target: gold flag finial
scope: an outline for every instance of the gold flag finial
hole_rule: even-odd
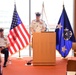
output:
[[[44,3],[43,1],[42,7],[44,8]]]
[[[16,4],[16,0],[14,0],[14,6]]]
[[[64,0],[63,2],[63,9],[64,7]]]

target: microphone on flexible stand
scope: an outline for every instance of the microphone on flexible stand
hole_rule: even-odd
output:
[[[47,29],[47,24],[44,25],[46,25],[46,29],[45,32],[49,31],[48,27]]]

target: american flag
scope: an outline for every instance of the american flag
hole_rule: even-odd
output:
[[[16,4],[14,9],[12,21],[10,29],[8,36],[8,39],[10,43],[9,50],[9,52],[11,55],[19,51],[25,47],[29,44],[30,36],[30,35],[26,29],[19,16],[16,9]]]

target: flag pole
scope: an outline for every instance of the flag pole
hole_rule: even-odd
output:
[[[46,26],[46,28],[48,24],[49,26],[48,21],[45,10],[44,3],[43,1],[42,6],[42,21],[44,17],[45,16],[47,24]],[[44,16],[43,14],[44,12]],[[47,27],[47,29],[48,29],[48,28]]]
[[[44,1],[42,4],[42,18],[43,20],[43,15],[44,5]]]
[[[19,52],[18,58],[23,58],[21,56],[20,49]],[[14,5],[16,5],[16,0],[14,0]],[[17,9],[17,8],[16,7],[16,9]]]
[[[21,58],[20,51],[19,49],[19,58]]]
[[[29,0],[29,26],[30,28],[31,18],[31,0]],[[31,47],[29,45],[29,56],[31,56]],[[30,29],[29,27],[29,32],[31,35]]]
[[[14,0],[14,6],[16,4],[16,0]]]

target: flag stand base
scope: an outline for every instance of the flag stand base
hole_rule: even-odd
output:
[[[24,57],[17,57],[17,59],[22,59]]]
[[[63,58],[65,57],[61,57],[61,59],[68,60],[68,57]]]

